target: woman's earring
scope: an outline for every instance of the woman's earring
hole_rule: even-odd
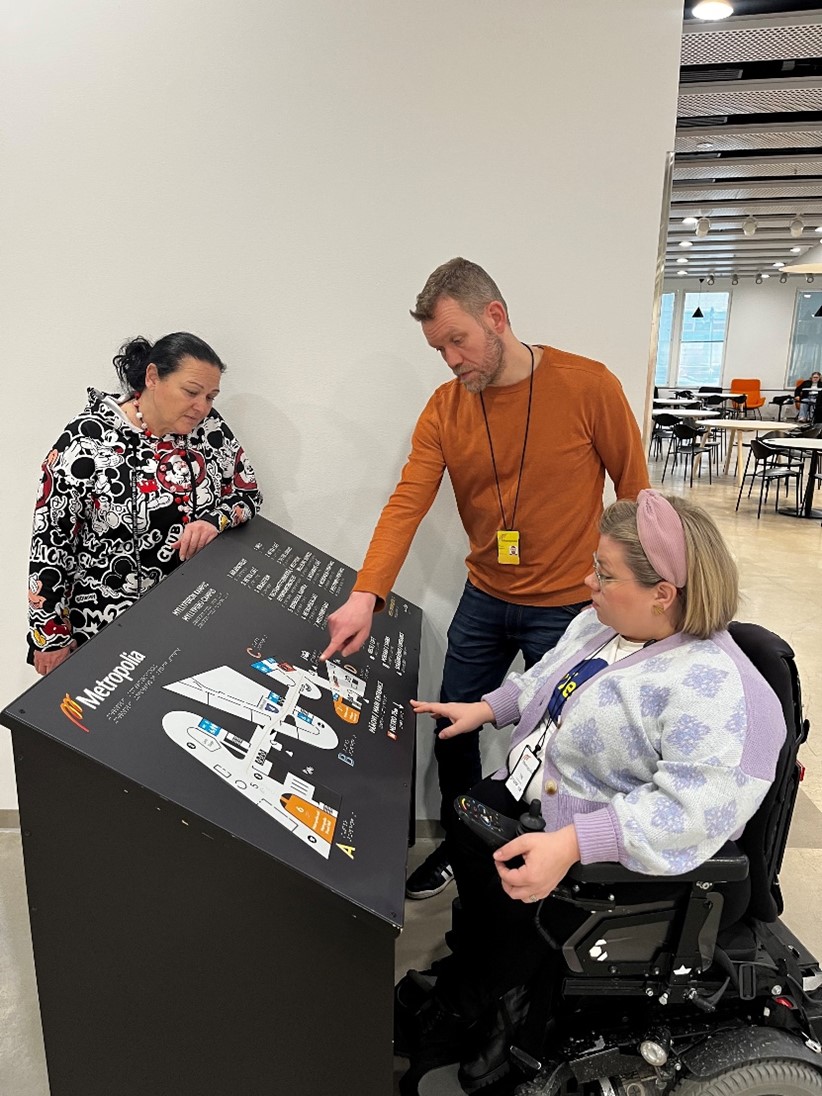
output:
[[[663,607],[657,603],[655,603],[652,608],[653,613],[656,615],[663,615],[664,611]]]

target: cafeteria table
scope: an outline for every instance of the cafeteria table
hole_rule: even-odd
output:
[[[737,480],[741,487],[743,481],[744,465],[742,457],[742,435],[746,432],[790,431],[796,427],[793,423],[783,423],[760,420],[749,420],[737,418],[710,418],[704,417],[697,420],[697,425],[728,430],[730,434],[730,440],[727,450],[723,472],[727,475],[729,468],[730,457],[735,441],[737,453]]]

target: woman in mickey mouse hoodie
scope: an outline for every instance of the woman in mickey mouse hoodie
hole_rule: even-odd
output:
[[[85,409],[67,425],[43,462],[34,518],[29,575],[29,661],[41,675],[50,672],[74,650],[220,533],[254,518],[262,502],[254,473],[240,444],[213,405],[225,366],[209,344],[189,333],[172,333],[152,344],[139,336],[125,344],[113,361],[126,395],[114,396],[91,389]]]

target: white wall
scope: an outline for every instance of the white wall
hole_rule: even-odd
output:
[[[757,285],[752,278],[741,279],[739,285],[731,286],[728,279],[719,279],[712,291],[730,291],[731,297],[722,382],[725,386],[735,377],[759,377],[762,389],[784,391],[788,364],[788,355],[797,293],[822,290],[822,283],[818,278],[813,285],[808,285],[804,276],[792,276],[783,284],[775,275]],[[698,292],[700,287],[697,279],[675,278],[665,282],[665,290]]]
[[[517,335],[603,358],[618,372],[637,411],[644,396],[665,152],[674,141],[681,1],[523,0],[504,5],[483,0],[421,0],[409,6],[378,0],[135,0],[123,5],[101,0],[2,0],[2,102],[7,104],[2,251],[6,309],[0,337],[4,376],[2,629],[0,699],[4,704],[35,679],[23,663],[28,525],[39,462],[64,423],[80,407],[86,385],[112,386],[111,355],[126,336],[190,329],[205,337],[229,363],[219,407],[249,450],[267,495],[265,514],[355,566],[404,459],[412,425],[430,391],[447,376],[407,313],[430,270],[460,253],[487,266],[507,294]],[[425,522],[397,587],[427,611],[421,696],[436,695],[447,623],[462,584],[465,540],[447,487]],[[419,815],[437,815],[428,727],[421,756]],[[604,252],[623,256],[608,291],[591,292],[591,257]],[[15,806],[10,749],[4,739],[0,756],[0,809]],[[643,66],[628,62],[638,36],[643,42]]]

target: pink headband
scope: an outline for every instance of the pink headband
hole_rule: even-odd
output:
[[[637,495],[637,527],[640,544],[648,560],[660,576],[680,589],[685,587],[687,580],[686,546],[683,525],[677,512],[661,493],[653,489],[644,489]]]

